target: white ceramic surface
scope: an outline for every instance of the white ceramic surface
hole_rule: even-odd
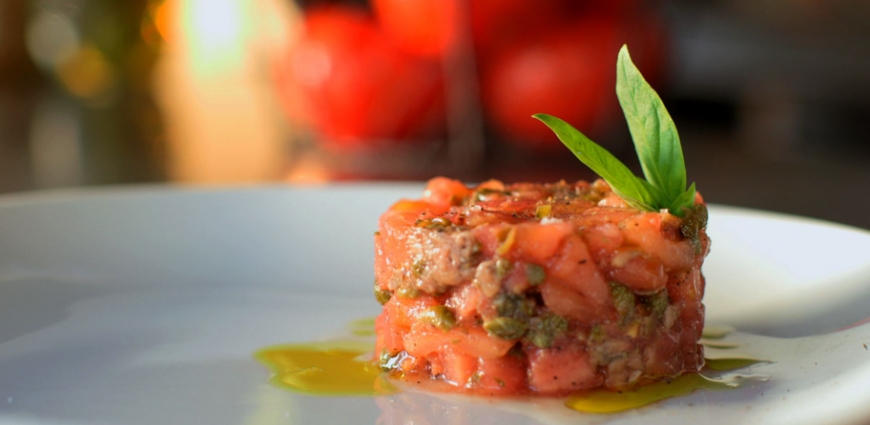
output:
[[[399,197],[417,197],[419,185],[341,185],[312,188],[278,187],[230,190],[207,190],[147,188],[19,195],[0,198],[0,424],[454,424],[621,423],[805,424],[870,422],[870,358],[868,325],[837,331],[870,315],[870,232],[799,218],[725,207],[711,206],[710,231],[714,247],[706,265],[708,321],[729,324],[756,335],[732,335],[754,353],[777,361],[751,369],[771,376],[770,381],[732,391],[700,392],[621,414],[605,416],[580,414],[563,408],[558,403],[518,404],[410,393],[378,398],[320,398],[300,396],[268,386],[266,370],[250,357],[258,348],[279,343],[314,340],[344,334],[351,320],[375,316],[380,308],[372,297],[372,236],[378,215]]]

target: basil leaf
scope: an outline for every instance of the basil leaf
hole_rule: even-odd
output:
[[[623,46],[618,55],[617,68],[617,95],[625,115],[646,180],[636,177],[624,164],[603,148],[593,142],[580,132],[562,120],[545,114],[537,114],[533,116],[544,122],[573,153],[577,158],[605,180],[614,192],[634,208],[647,211],[666,209],[672,214],[682,217],[693,207],[696,191],[694,183],[686,190],[686,173],[684,159],[676,127],[659,96],[646,81],[631,60],[627,47]]]
[[[631,60],[627,47],[623,46],[619,51],[617,63],[617,95],[627,121],[642,168],[644,175],[649,182],[663,191],[663,197],[659,198],[661,207],[669,206],[686,193],[686,173],[684,160],[676,127],[659,96],[646,81]],[[681,212],[672,210],[671,213],[679,214]]]
[[[676,198],[668,207],[670,213],[682,218],[685,214],[685,210],[690,208],[694,205],[695,195],[696,194],[695,183],[692,183],[690,187]]]
[[[591,140],[566,122],[558,118],[545,114],[536,114],[532,116],[546,124],[580,161],[605,180],[614,192],[633,207],[641,210],[654,211],[656,200],[645,181],[639,179],[620,161],[605,149]]]

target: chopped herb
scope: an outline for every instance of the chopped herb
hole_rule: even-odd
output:
[[[545,205],[538,205],[536,208],[535,214],[536,218],[541,219],[547,217],[551,214],[552,210],[552,205],[548,204],[543,204]]]
[[[498,255],[502,256],[508,253],[513,246],[515,242],[515,230],[512,226],[504,233],[503,238],[500,238],[501,244],[497,247],[496,252]]]

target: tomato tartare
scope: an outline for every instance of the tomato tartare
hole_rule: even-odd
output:
[[[376,352],[382,369],[405,379],[438,381],[459,392],[499,395],[541,394],[556,395],[596,388],[619,390],[697,370],[703,365],[702,347],[698,344],[704,320],[702,263],[711,246],[705,231],[707,210],[700,194],[679,218],[665,210],[650,212],[630,207],[605,181],[543,184],[520,183],[508,185],[492,179],[473,188],[445,177],[430,180],[421,200],[400,200],[381,216],[375,238],[375,297],[384,307],[376,322]]]

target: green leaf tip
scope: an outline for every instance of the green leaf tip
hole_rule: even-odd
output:
[[[631,59],[627,46],[623,45],[617,56],[617,74],[616,93],[626,119],[645,179],[638,178],[621,162],[605,149],[562,120],[546,114],[536,114],[532,116],[547,125],[578,159],[604,179],[616,193],[630,205],[641,210],[652,211],[667,209],[672,214],[683,217],[684,210],[694,206],[695,184],[687,188],[686,169],[677,129],[660,97],[644,78]]]

